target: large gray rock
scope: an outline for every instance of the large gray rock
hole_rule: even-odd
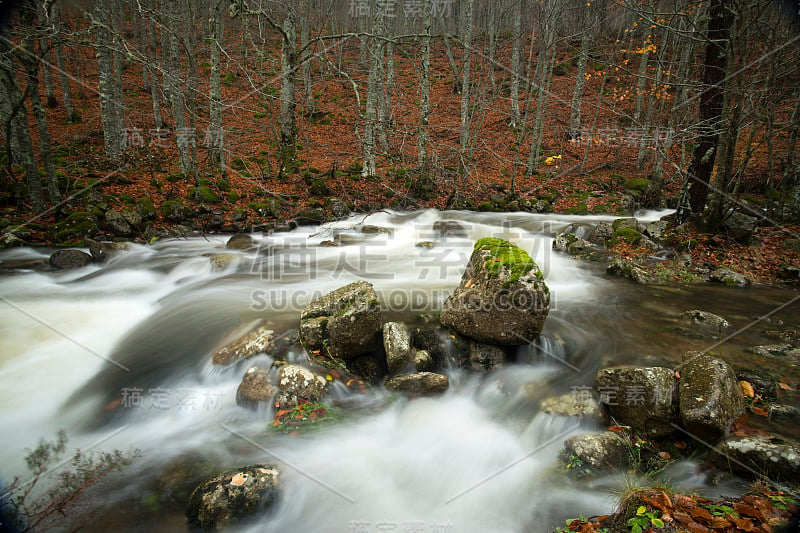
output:
[[[278,409],[290,409],[304,403],[319,403],[327,389],[328,383],[326,379],[307,368],[299,365],[289,364],[282,366],[278,373],[278,393],[275,398],[275,402]]]
[[[130,244],[126,242],[106,242],[96,241],[86,237],[85,242],[89,248],[91,256],[95,262],[104,262],[112,256],[122,251],[130,249]]]
[[[681,419],[684,427],[694,437],[713,442],[724,436],[730,426],[745,410],[743,393],[733,370],[725,361],[697,352],[690,351],[684,354],[679,387],[679,399]]]
[[[413,352],[410,333],[405,325],[399,322],[388,322],[382,327],[383,335],[383,342],[385,351],[388,370],[390,374],[395,374],[405,369],[412,362]]]
[[[622,468],[628,465],[630,461],[628,450],[628,445],[619,434],[609,431],[599,433],[589,433],[573,435],[565,440],[562,458],[568,468],[579,464],[583,467],[587,467],[595,471],[601,471]]]
[[[446,375],[428,372],[422,372],[414,374],[393,377],[386,382],[385,386],[388,390],[396,392],[402,392],[414,396],[440,394],[445,392],[449,386],[449,380]]]
[[[656,241],[659,241],[663,239],[665,233],[670,226],[668,222],[664,220],[659,220],[650,223],[645,227],[644,232],[645,235]]]
[[[346,361],[375,350],[380,346],[382,322],[379,301],[372,285],[363,281],[358,281],[340,288],[310,302],[301,313],[299,333],[301,342],[315,361],[325,365],[325,357],[335,361]]]
[[[256,409],[261,404],[271,405],[274,397],[277,392],[277,388],[272,383],[269,373],[269,369],[253,367],[250,367],[246,372],[237,390],[236,399],[236,404],[246,408]]]
[[[126,237],[130,236],[134,233],[133,229],[122,213],[110,208],[105,214],[105,220],[106,224],[113,233],[118,236]]]
[[[71,269],[83,267],[92,263],[92,257],[88,254],[82,251],[73,249],[68,249],[64,250],[59,250],[53,253],[49,258],[49,263],[51,267],[59,269]]]
[[[750,285],[751,281],[744,275],[724,268],[717,268],[709,274],[710,281],[722,283],[726,285],[744,287]]]
[[[260,320],[246,325],[234,332],[226,343],[215,351],[212,356],[212,363],[218,365],[229,365],[241,360],[266,352],[272,347],[275,336],[272,324],[264,320]]]
[[[715,448],[718,462],[726,468],[730,467],[734,470],[756,478],[766,474],[773,480],[800,482],[800,443],[794,440],[774,435],[760,435],[738,436],[734,435],[727,438]]]
[[[610,240],[613,235],[614,231],[610,223],[601,222],[592,229],[588,236],[588,241],[593,244],[601,246],[604,246],[607,241]]]
[[[245,250],[251,248],[255,246],[255,242],[252,236],[248,234],[240,233],[234,235],[230,237],[226,243],[226,248],[236,250]]]
[[[756,228],[758,220],[754,217],[746,215],[735,210],[730,216],[723,221],[722,226],[722,230],[731,238],[740,243],[747,244]]]
[[[539,268],[524,250],[502,239],[486,238],[477,241],[458,288],[445,302],[440,320],[442,324],[469,338],[485,343],[501,346],[511,346],[528,344],[539,335],[550,308],[550,293]]]
[[[635,431],[651,438],[665,436],[675,432],[674,424],[678,423],[677,384],[673,369],[664,367],[613,367],[599,370],[595,378],[594,387],[600,398],[601,407],[607,417],[612,418],[619,423],[630,426]]]
[[[228,525],[238,520],[270,507],[275,501],[279,492],[279,471],[276,465],[257,464],[238,469],[228,470],[204,482],[192,492],[185,512],[190,527],[211,530]]]

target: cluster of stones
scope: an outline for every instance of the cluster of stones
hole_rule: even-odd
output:
[[[600,402],[585,398],[581,409],[566,410],[549,408],[551,412],[564,415],[598,415],[603,423],[628,427],[632,434],[652,441],[679,438],[689,442],[697,449],[711,451],[711,457],[721,466],[748,475],[767,475],[774,479],[800,481],[800,442],[775,435],[746,435],[730,432],[732,424],[747,411],[741,382],[746,381],[762,398],[776,398],[775,382],[747,372],[736,374],[728,363],[705,353],[691,351],[685,353],[682,362],[677,369],[659,366],[649,367],[620,366],[601,369],[595,377],[593,390]],[[573,435],[565,440],[562,458],[568,463],[577,461],[595,471],[629,467],[631,442],[617,431],[607,431]],[[599,404],[599,412],[593,409]],[[570,403],[566,399],[561,405]]]
[[[443,371],[449,363],[478,371],[488,371],[503,364],[516,346],[528,344],[540,334],[550,306],[550,295],[541,271],[524,250],[504,240],[486,238],[477,242],[458,287],[446,301],[440,318],[441,328],[431,324],[413,328],[403,322],[383,320],[378,296],[370,282],[357,281],[339,288],[310,302],[300,313],[298,339],[309,358],[308,366],[277,361],[269,367],[249,366],[237,391],[237,404],[248,408],[273,407],[278,410],[289,409],[307,402],[316,403],[326,400],[334,376],[352,376],[411,397],[444,393],[449,388],[449,378]],[[205,529],[215,527],[274,500],[277,489],[278,470],[274,465],[256,465],[221,474],[200,485],[192,495],[187,513],[191,525]],[[211,356],[215,365],[234,365],[262,353],[275,355],[280,340],[269,321],[259,320],[245,325],[229,337]],[[229,248],[246,249],[254,244],[245,236],[235,236],[229,243]],[[440,224],[437,231],[452,231]]]
[[[610,223],[602,222],[596,225],[580,224],[570,224],[554,239],[553,249],[575,257],[603,263],[607,263],[606,272],[612,275],[628,278],[640,284],[649,284],[655,281],[643,265],[629,259],[613,255],[608,248],[623,242],[655,252],[666,252],[674,254],[665,240],[668,232],[678,247],[691,245],[691,239],[685,235],[689,225],[674,226],[674,215],[668,215],[658,220],[645,224],[633,217],[619,218]],[[745,243],[749,241],[756,226],[754,218],[738,214],[726,221],[723,231],[738,242]],[[697,272],[705,272],[705,276],[708,281],[728,285],[744,287],[752,283],[746,276],[722,267],[710,269],[698,266]],[[689,254],[677,254],[676,259],[688,267],[692,260]]]

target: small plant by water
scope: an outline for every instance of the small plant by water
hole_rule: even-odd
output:
[[[330,426],[338,420],[338,415],[332,408],[326,405],[318,403],[303,403],[290,409],[283,409],[276,411],[272,426],[273,430],[279,431],[293,435],[299,434],[301,431],[305,431],[313,429],[319,429]]]
[[[89,521],[86,493],[103,482],[113,473],[126,469],[140,453],[137,449],[128,453],[117,450],[110,452],[85,452],[77,449],[68,461],[61,460],[66,451],[67,435],[62,429],[53,441],[42,440],[25,458],[30,477],[25,480],[16,477],[10,484],[0,486],[0,527],[5,531],[42,531],[71,524],[70,530],[78,530]]]
[[[642,505],[637,508],[635,516],[631,517],[628,521],[628,525],[631,529],[631,533],[642,533],[650,528],[655,528],[660,529],[664,527],[664,522],[652,511],[648,511],[644,505]]]

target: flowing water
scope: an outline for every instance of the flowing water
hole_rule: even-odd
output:
[[[240,253],[224,250],[227,236],[201,236],[132,247],[100,265],[58,272],[29,269],[30,264],[47,257],[48,249],[14,249],[0,253],[0,463],[5,480],[25,475],[24,455],[43,438],[52,439],[59,429],[67,429],[70,448],[140,450],[140,456],[123,477],[92,496],[97,513],[87,530],[184,531],[185,479],[221,469],[257,463],[280,463],[283,491],[276,508],[235,529],[277,532],[417,531],[422,532],[544,532],[562,524],[565,517],[610,513],[621,476],[580,483],[565,477],[556,462],[564,437],[597,427],[538,411],[542,399],[590,385],[598,367],[616,363],[643,364],[675,362],[686,349],[703,349],[716,341],[676,335],[670,316],[695,307],[725,316],[738,330],[796,297],[790,290],[770,288],[733,289],[721,287],[653,288],[606,276],[601,266],[577,261],[550,250],[554,236],[570,223],[590,224],[611,218],[425,211],[379,214],[256,237],[258,248]],[[552,309],[540,339],[519,351],[517,362],[483,377],[450,368],[451,388],[443,397],[400,401],[379,390],[352,398],[340,386],[336,397],[356,408],[333,428],[296,436],[269,431],[270,412],[252,412],[235,405],[235,390],[249,364],[271,362],[267,356],[225,368],[212,367],[209,356],[238,325],[263,318],[290,337],[303,307],[313,298],[359,278],[373,283],[381,299],[385,319],[401,319],[414,323],[433,316],[458,283],[475,240],[486,235],[506,238],[528,250],[541,267],[553,297]],[[762,336],[764,321],[715,348],[748,367],[763,364],[744,351],[745,346],[774,342]],[[736,489],[737,481],[710,489],[699,465],[682,461],[668,473],[682,489],[707,489],[710,495]],[[442,238],[431,229],[436,220],[460,220],[466,231]],[[769,323],[795,326],[798,305],[792,303],[770,316]],[[362,235],[357,228],[365,223],[392,229],[393,234]],[[212,266],[212,254],[230,253],[223,268]],[[287,358],[302,361],[302,350],[290,346]],[[319,246],[339,235],[343,247]],[[640,213],[640,220],[654,220],[665,213]],[[416,247],[420,241],[437,241],[434,248]]]

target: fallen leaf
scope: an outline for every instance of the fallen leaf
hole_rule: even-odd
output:
[[[667,452],[666,451],[662,451],[658,453],[658,456],[663,459],[667,460],[671,459],[671,455]]]
[[[738,382],[742,390],[744,396],[748,398],[755,398],[755,393],[753,387],[748,381],[743,380]]]
[[[782,382],[778,382],[778,387],[779,387],[783,390],[790,391],[794,390],[793,389],[789,384]]]

